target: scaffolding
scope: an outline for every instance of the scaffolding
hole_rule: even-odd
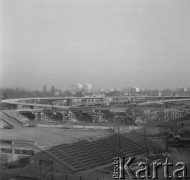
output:
[[[104,115],[101,111],[101,108],[96,108],[95,110],[94,108],[93,115],[93,123],[99,122],[97,123],[105,122],[105,121],[104,117],[103,119]]]

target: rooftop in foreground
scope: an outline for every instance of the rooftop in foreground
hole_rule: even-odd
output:
[[[34,127],[30,128],[22,127],[24,128],[8,129],[1,129],[0,131],[0,135],[1,139],[23,140],[27,140],[36,141],[38,146],[49,146],[59,144],[64,144],[71,143],[86,139],[104,137],[111,135],[112,133],[108,131],[102,130],[95,130],[89,129],[91,130],[85,129],[68,129],[56,128],[52,128]]]

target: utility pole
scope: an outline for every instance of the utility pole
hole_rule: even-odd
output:
[[[116,128],[115,117],[113,118],[114,122],[114,135],[116,132]]]
[[[147,158],[149,158],[149,150],[147,144],[147,140],[145,126],[144,128],[144,138],[145,146],[147,153]]]
[[[166,111],[164,120],[165,122],[165,141],[166,145],[165,143],[166,152],[168,152],[168,139],[167,126],[167,122],[169,119],[168,115],[169,116],[167,113],[169,112],[167,112]],[[168,104],[166,102],[166,110],[168,108]]]
[[[118,154],[120,158],[121,156],[121,148],[120,135],[120,127],[119,120],[119,116],[116,116],[117,118],[118,132]]]
[[[175,119],[177,119],[177,112],[174,111],[174,116],[172,120],[173,126],[173,132],[175,135]]]
[[[53,100],[52,103],[52,122],[53,120],[53,112],[54,114],[53,110],[54,106],[53,108]]]
[[[165,143],[166,152],[168,152],[168,139],[167,128],[167,124],[166,123],[168,122],[165,122],[165,139],[166,145]]]

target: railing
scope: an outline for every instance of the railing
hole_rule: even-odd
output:
[[[14,126],[8,122],[3,118],[0,118],[5,122],[3,123],[8,124],[8,125],[9,126],[5,125],[2,127],[5,128],[10,127],[11,129],[15,127]]]
[[[23,125],[23,123],[16,118],[8,114],[7,112],[3,111],[1,112],[5,113],[3,114],[14,120],[17,124],[17,125],[20,124],[18,125]]]

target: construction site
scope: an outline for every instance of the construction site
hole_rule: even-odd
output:
[[[173,161],[182,160],[189,166],[190,130],[190,109],[189,100],[182,98],[151,101],[147,100],[143,102],[133,103],[124,103],[119,101],[107,105],[102,98],[95,100],[92,97],[93,103],[89,98],[80,100],[84,102],[90,101],[90,104],[77,105],[70,101],[76,101],[74,98],[64,99],[64,103],[57,98],[49,98],[49,101],[43,104],[43,99],[40,100],[32,99],[24,99],[6,100],[1,102],[5,104],[3,111],[2,109],[0,113],[0,177],[5,180],[12,179],[18,180],[23,179],[39,179],[82,180],[107,180],[113,178],[113,158],[120,156],[125,157],[136,156],[136,163],[143,160],[154,161],[164,161],[165,157],[170,157]],[[159,177],[163,177],[163,172],[159,172]],[[127,173],[125,179],[131,179]]]

